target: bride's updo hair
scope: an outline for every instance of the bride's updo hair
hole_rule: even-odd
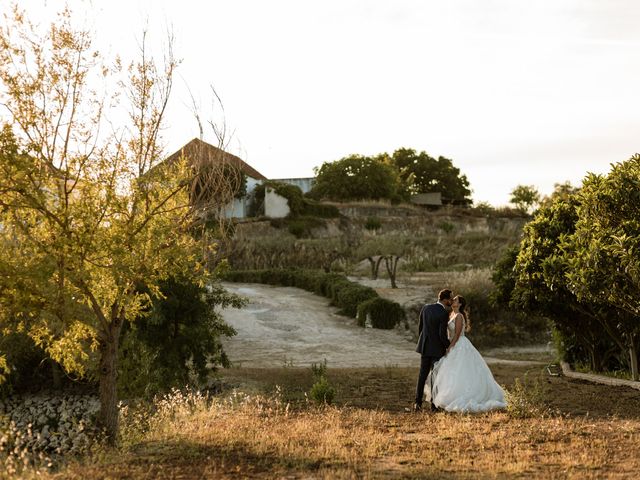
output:
[[[464,315],[465,321],[465,332],[469,332],[471,329],[471,322],[469,313],[469,309],[467,305],[466,299],[460,295],[458,295],[453,299],[457,299],[460,305],[459,308],[459,312]]]

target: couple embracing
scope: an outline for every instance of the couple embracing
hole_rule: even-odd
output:
[[[485,361],[465,335],[470,326],[467,310],[466,300],[460,295],[454,297],[450,289],[439,291],[437,303],[425,305],[421,311],[419,319],[419,338],[416,351],[421,354],[421,363],[414,406],[415,411],[422,410],[423,396],[427,398],[432,410],[443,409],[447,411],[464,412],[482,412],[506,407],[504,392],[494,379]]]

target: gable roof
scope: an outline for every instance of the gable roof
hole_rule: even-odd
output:
[[[176,161],[183,153],[189,159],[190,163],[206,163],[210,162],[219,163],[225,162],[237,167],[247,176],[259,180],[267,180],[267,178],[241,159],[238,157],[208,143],[203,141],[198,138],[195,138],[189,142],[164,160],[169,163]]]

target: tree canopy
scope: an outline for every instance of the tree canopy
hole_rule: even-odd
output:
[[[531,221],[525,226],[523,239],[516,252],[510,250],[494,270],[494,280],[498,288],[497,298],[503,301],[508,300],[513,308],[540,314],[550,319],[560,335],[567,355],[575,360],[587,358],[594,370],[604,369],[617,350],[620,363],[628,365],[634,379],[638,377],[637,350],[640,330],[638,297],[640,298],[636,249],[640,240],[640,202],[640,157],[636,155],[628,161],[614,165],[611,172],[606,176],[589,174],[578,191],[566,185],[557,185],[554,194],[544,200]]]
[[[533,208],[540,203],[540,194],[534,186],[530,185],[518,185],[511,191],[510,202],[512,204],[523,213],[530,213]]]
[[[444,204],[467,205],[471,204],[469,183],[467,177],[460,172],[450,159],[444,157],[432,158],[425,152],[418,153],[412,149],[403,148],[397,150],[391,155],[384,153],[370,157],[359,155],[352,155],[334,162],[326,162],[316,170],[316,182],[312,191],[312,196],[335,200],[388,199],[393,201],[408,200],[411,195],[422,193],[441,193]]]
[[[390,165],[376,158],[359,155],[352,155],[333,162],[326,162],[316,169],[316,180],[311,193],[314,197],[339,201],[369,199],[381,199],[400,200],[403,194],[402,185],[397,170]]]
[[[116,375],[120,335],[125,322],[132,322],[149,311],[153,297],[161,298],[161,284],[171,278],[181,278],[202,286],[212,277],[204,261],[216,247],[203,236],[192,235],[200,217],[191,205],[192,187],[201,173],[184,158],[164,165],[160,136],[177,61],[168,49],[164,63],[157,63],[145,47],[144,35],[138,59],[124,69],[119,61],[108,61],[92,48],[90,32],[74,28],[70,10],[64,10],[51,28],[40,33],[17,8],[14,16],[0,30],[0,101],[6,108],[2,113],[3,127],[0,140],[0,326],[4,332],[14,329],[24,331],[68,372],[84,373],[89,356],[96,355],[101,407],[98,419],[112,441],[116,439],[118,426]],[[225,199],[218,195],[209,201],[226,203],[236,193],[230,191]]]
[[[414,149],[402,148],[397,150],[388,158],[391,164],[395,166],[406,189],[410,194],[431,193],[438,192],[442,194],[442,199],[444,204],[471,205],[469,182],[466,175],[462,174],[459,168],[455,167],[452,160],[441,156],[435,159],[423,151],[418,153]],[[387,155],[383,154],[383,158]]]

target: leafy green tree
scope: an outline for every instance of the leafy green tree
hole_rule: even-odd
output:
[[[17,11],[0,29],[0,101],[6,108],[5,125],[0,138],[0,325],[3,329],[18,325],[68,372],[85,373],[91,357],[96,356],[101,408],[97,419],[113,442],[118,433],[117,358],[123,324],[137,320],[148,309],[152,297],[160,296],[160,285],[170,277],[185,278],[203,286],[211,276],[203,261],[213,245],[198,242],[192,233],[200,218],[190,204],[191,187],[200,173],[184,159],[157,169],[162,159],[159,136],[177,62],[168,50],[163,66],[156,64],[142,42],[139,60],[123,71],[118,62],[108,62],[92,49],[90,32],[74,29],[70,10],[65,10],[47,32],[41,35],[28,21],[23,12]],[[116,111],[113,116],[122,122],[103,129],[105,116],[121,104],[119,93],[126,93],[129,118]],[[136,286],[144,283],[150,293],[141,292]],[[226,204],[229,198],[210,199]]]
[[[370,199],[376,200],[381,199],[400,200],[402,196],[401,183],[396,169],[392,166],[375,158],[358,155],[352,155],[334,162],[326,162],[316,169],[316,181],[310,193],[311,197],[340,201]]]
[[[395,151],[391,157],[384,153],[378,158],[384,158],[398,169],[400,176],[409,194],[441,192],[443,203],[459,205],[471,205],[471,192],[466,175],[461,174],[460,169],[454,166],[452,160],[441,156],[436,159],[430,156],[424,151],[417,153],[414,149],[402,148]]]
[[[570,269],[571,253],[564,249],[564,242],[574,233],[579,202],[578,197],[557,191],[538,211],[531,222],[525,226],[523,238],[513,268],[513,272],[509,272],[509,264],[514,252],[509,252],[495,273],[494,280],[498,288],[496,298],[505,301],[508,296],[512,307],[549,318],[565,341],[565,353],[576,358],[581,356],[575,349],[585,351],[594,370],[600,370],[603,364],[602,353],[609,348],[602,346],[614,341],[620,343],[620,337],[615,329],[616,317],[603,303],[581,301],[571,290],[567,276]]]
[[[633,379],[638,381],[638,351],[640,339],[640,252],[640,155],[636,154],[628,161],[614,164],[608,175],[588,175],[578,196],[580,200],[575,233],[566,243],[566,249],[573,253],[567,274],[571,290],[583,301],[604,302],[617,312],[616,326],[629,355],[629,362]]]
[[[510,202],[512,204],[523,213],[530,213],[534,207],[540,203],[540,195],[538,191],[534,186],[519,185],[513,189],[511,193]]]

